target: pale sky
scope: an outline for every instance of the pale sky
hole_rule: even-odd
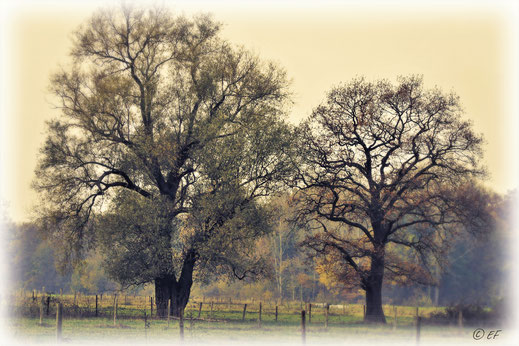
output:
[[[273,60],[286,69],[293,82],[294,103],[289,118],[296,123],[307,116],[322,101],[330,87],[362,75],[371,80],[385,78],[395,82],[397,75],[423,74],[426,86],[439,86],[445,91],[454,91],[460,96],[467,118],[472,120],[476,131],[483,134],[486,140],[485,160],[491,176],[486,184],[501,193],[517,187],[519,147],[517,103],[518,87],[518,56],[517,3],[504,1],[486,2],[435,2],[441,4],[418,2],[365,2],[295,2],[191,2],[167,1],[163,3],[178,13],[190,14],[202,11],[212,13],[215,19],[224,23],[223,37],[234,43],[244,45],[265,59]],[[26,2],[2,5],[1,78],[2,86],[0,104],[1,113],[0,200],[7,208],[7,214],[14,222],[28,220],[31,207],[38,197],[30,188],[39,148],[44,141],[45,121],[59,114],[49,106],[47,88],[50,74],[61,64],[67,64],[71,33],[97,8],[113,1],[86,3],[55,1]]]

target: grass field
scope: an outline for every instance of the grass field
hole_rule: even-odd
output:
[[[168,342],[179,341],[179,330],[178,321],[170,321],[169,326],[167,321],[161,320],[152,320],[149,327],[145,329],[144,321],[139,319],[127,319],[119,321],[114,328],[113,319],[103,318],[87,318],[77,319],[63,320],[63,336],[65,340],[74,342],[81,341],[119,341],[123,342],[130,341],[134,344],[142,344],[148,341],[159,342]],[[301,341],[301,328],[298,323],[284,322],[263,321],[260,328],[256,321],[240,322],[223,322],[193,321],[185,320],[185,340],[189,342],[202,343],[209,341],[227,340],[244,341],[272,341],[297,342]],[[335,340],[348,341],[360,341],[390,340],[406,343],[416,341],[416,329],[410,325],[405,325],[393,330],[393,326],[367,325],[359,323],[330,324],[328,328],[319,323],[311,323],[306,330],[307,343],[320,343],[326,340],[331,342]],[[43,326],[39,326],[39,318],[15,318],[8,323],[8,328],[14,338],[31,342],[53,343],[56,339],[55,324],[55,318],[45,318]],[[424,341],[447,337],[449,341],[464,340],[471,338],[472,329],[464,328],[461,332],[457,327],[433,326],[424,326],[421,330],[421,339]]]
[[[57,299],[65,305],[63,316],[63,339],[69,342],[116,342],[136,344],[157,343],[179,343],[179,321],[172,319],[168,321],[154,317],[148,320],[148,326],[145,328],[144,313],[150,314],[149,297],[119,297],[116,324],[113,319],[113,296],[105,296],[98,303],[98,317],[95,317],[95,297],[76,297],[76,305],[73,296],[67,295],[51,298],[48,316],[44,307],[43,322],[40,326],[40,299],[32,300],[32,297],[20,297],[13,299],[16,303],[11,306],[11,316],[6,323],[8,331],[15,340],[40,343],[53,343],[56,339],[56,328],[55,307]],[[301,306],[299,302],[284,303],[278,306],[278,321],[275,320],[275,302],[263,302],[261,326],[258,320],[259,302],[247,302],[246,320],[242,321],[243,309],[243,302],[213,302],[212,307],[210,300],[203,303],[199,320],[198,315],[199,303],[195,300],[186,308],[184,326],[184,338],[186,342],[198,344],[235,342],[258,343],[272,342],[301,343]],[[397,307],[398,317],[396,330],[393,325],[393,317],[394,311],[392,306],[384,306],[388,325],[368,325],[363,323],[363,306],[358,304],[340,305],[331,305],[328,318],[328,328],[325,327],[325,305],[313,304],[311,321],[306,320],[306,339],[308,344],[338,343],[356,344],[381,340],[403,344],[416,343],[415,307]],[[439,337],[453,343],[472,340],[473,328],[460,328],[456,325],[435,325],[427,324],[427,319],[431,314],[443,311],[443,308],[420,308],[419,315],[425,319],[420,332],[421,343],[436,343]]]

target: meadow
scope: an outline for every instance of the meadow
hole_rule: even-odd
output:
[[[349,344],[368,343],[380,340],[402,343],[417,343],[417,310],[421,321],[419,336],[421,343],[434,342],[440,338],[456,343],[472,339],[473,327],[463,327],[455,320],[443,320],[436,318],[446,309],[442,307],[420,307],[384,305],[387,325],[364,324],[363,320],[364,306],[360,304],[331,304],[327,314],[326,303],[305,304],[300,302],[282,302],[234,301],[230,299],[213,299],[195,296],[186,308],[183,321],[184,341],[196,344],[231,342],[263,343],[268,342],[302,343],[301,310],[305,310],[305,339],[308,344],[345,342]],[[95,305],[96,297],[80,295],[42,295],[33,296],[24,291],[10,298],[9,311],[10,317],[6,323],[8,331],[15,340],[42,343],[54,343],[56,339],[56,312],[57,302],[63,303],[62,340],[66,342],[111,342],[139,344],[154,343],[168,343],[180,341],[180,320],[173,318],[158,318],[155,311],[151,311],[151,297],[120,294],[115,300],[113,295],[97,295],[97,317]],[[114,300],[117,308],[114,320]],[[395,309],[397,314],[397,322],[395,326]],[[243,304],[247,304],[245,315]]]

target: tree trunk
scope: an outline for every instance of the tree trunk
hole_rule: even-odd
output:
[[[191,289],[193,281],[193,275],[194,265],[196,260],[194,252],[189,252],[184,261],[180,277],[177,283],[173,286],[172,295],[171,314],[176,317],[180,317],[186,306],[189,300],[190,294]]]
[[[371,266],[369,276],[364,282],[364,286],[366,298],[366,312],[364,320],[367,322],[386,323],[386,321],[382,307],[382,289],[384,270],[384,249],[382,244],[379,249],[371,256]]]
[[[439,286],[435,286],[434,289],[434,306],[438,306],[439,304]]]
[[[192,285],[192,275],[196,258],[195,253],[191,252],[185,257],[180,277],[177,281],[174,275],[165,275],[160,278],[155,278],[155,299],[157,311],[157,315],[161,318],[167,317],[167,312],[168,300],[171,299],[170,311],[170,315],[176,317],[180,317],[181,311],[183,311],[187,305],[189,298]]]
[[[155,300],[157,315],[160,318],[165,318],[167,315],[167,311],[168,301],[172,296],[172,288],[176,280],[173,275],[167,275],[155,279]]]
[[[283,288],[282,290],[283,284],[283,280],[282,282],[283,276],[282,277],[283,267],[283,250],[282,235],[280,231],[279,234],[279,274],[278,283],[279,297],[281,301],[283,297]]]

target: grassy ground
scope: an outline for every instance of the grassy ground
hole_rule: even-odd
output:
[[[114,327],[113,319],[103,318],[84,318],[80,319],[63,319],[63,336],[66,340],[74,342],[80,341],[130,341],[134,344],[149,341],[162,342],[179,340],[179,330],[178,321],[170,321],[169,326],[167,321],[161,320],[152,320],[149,326],[145,328],[143,319],[131,319],[119,320]],[[207,341],[227,340],[244,341],[270,341],[299,342],[301,338],[301,329],[299,324],[288,321],[282,322],[262,321],[261,328],[256,321],[243,322],[239,321],[227,322],[192,321],[186,320],[184,329],[185,340],[200,343]],[[328,329],[321,323],[312,323],[308,325],[306,330],[308,343],[321,343],[326,340],[331,342],[335,340],[349,341],[391,340],[400,343],[414,342],[416,338],[416,328],[410,325],[399,326],[395,331],[391,325],[365,325],[358,322],[336,324],[330,323]],[[39,326],[39,319],[33,318],[17,318],[9,321],[8,328],[14,338],[31,342],[51,343],[56,339],[55,318],[44,318],[44,326]],[[446,337],[451,341],[460,340],[467,340],[471,337],[472,329],[465,329],[461,331],[457,327],[424,326],[421,330],[421,340],[426,341]]]
[[[65,305],[63,325],[63,338],[74,343],[81,341],[92,342],[106,341],[136,344],[155,343],[168,343],[179,340],[179,326],[177,320],[166,321],[154,318],[148,320],[149,326],[145,329],[144,312],[149,316],[150,310],[149,300],[144,297],[120,297],[117,310],[118,318],[115,327],[113,320],[113,297],[104,296],[102,301],[98,301],[98,317],[94,317],[95,311],[95,297],[76,297],[76,305],[73,296],[58,296],[51,299],[48,316],[44,312],[43,325],[39,326],[39,299],[33,301],[31,297],[20,297],[11,308],[11,315],[6,324],[9,332],[16,340],[43,343],[55,343],[56,336],[55,305],[58,298]],[[201,319],[198,318],[199,302],[194,301],[188,305],[185,314],[186,318],[184,332],[186,341],[193,343],[224,342],[236,342],[259,343],[272,342],[301,343],[301,304],[297,302],[278,305],[278,321],[275,320],[275,302],[262,303],[262,319],[260,327],[258,320],[259,303],[248,302],[245,321],[242,321],[243,305],[239,303],[213,303],[212,310],[210,301],[202,304]],[[313,304],[311,322],[307,321],[306,339],[308,344],[317,343],[339,343],[358,344],[360,340],[364,342],[389,341],[399,344],[416,342],[415,307],[397,307],[398,317],[398,328],[393,328],[393,306],[384,306],[388,325],[367,325],[363,323],[363,306],[354,304],[346,305],[331,305],[329,312],[328,328],[325,327],[325,306]],[[422,342],[433,341],[443,337],[455,343],[464,340],[471,340],[473,328],[466,328],[462,330],[455,326],[436,326],[424,324],[420,332]],[[443,310],[443,308],[420,308],[419,315],[426,318],[432,314]]]

